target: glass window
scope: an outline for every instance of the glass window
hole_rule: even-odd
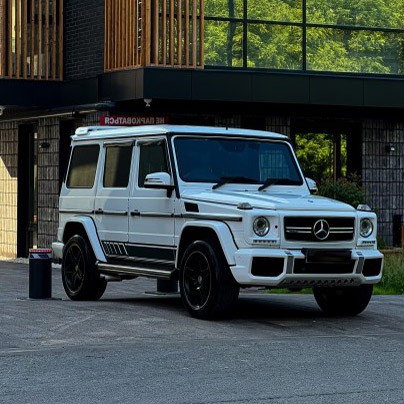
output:
[[[176,137],[175,144],[179,173],[182,180],[188,182],[210,182],[217,183],[220,179],[233,178],[238,180],[234,182],[257,184],[262,183],[269,178],[277,181],[278,185],[287,184],[302,184],[302,180],[289,147],[284,143],[267,141],[212,138],[196,138]]]
[[[233,18],[243,18],[243,0],[205,0],[205,16],[208,17]]]
[[[151,173],[158,172],[165,172],[170,173],[168,161],[167,149],[165,141],[161,140],[162,141],[141,144],[140,147],[139,173],[138,182],[139,187],[143,187],[146,176]]]
[[[209,20],[205,22],[205,64],[208,65],[218,66],[239,67],[243,67],[243,26],[241,23],[217,21],[211,21]]]
[[[399,56],[402,55],[404,39],[404,33],[388,33],[379,31],[347,30],[343,30],[328,28],[308,28],[307,33],[307,70],[350,72],[366,73],[389,74],[404,74],[404,60]]]
[[[92,145],[90,146],[77,146],[73,148],[67,181],[67,188],[93,188],[95,177],[99,153],[99,145]]]
[[[248,67],[279,69],[302,69],[302,30],[300,27],[279,25],[255,24],[248,24]]]
[[[272,21],[297,22],[302,22],[302,0],[287,0],[289,1],[281,0],[254,0],[256,1],[248,0],[248,19]]]
[[[404,2],[401,0],[363,0],[359,1],[343,0],[307,0],[307,19],[308,23],[336,25],[391,28],[404,29]]]
[[[107,188],[125,188],[128,186],[131,163],[132,151],[132,145],[116,145],[112,146],[107,146],[106,149],[105,165],[104,170],[103,186]]]
[[[303,10],[303,0],[205,0],[205,66],[214,66],[292,70],[302,70],[380,74],[404,74],[404,38],[404,0],[305,0],[306,10]]]

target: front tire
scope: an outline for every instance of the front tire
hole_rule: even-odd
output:
[[[106,288],[106,281],[99,276],[98,270],[95,264],[95,257],[93,252],[87,241],[81,235],[75,235],[69,239],[65,246],[63,251],[62,268],[62,280],[65,291],[68,297],[73,300],[97,300],[101,298]]]
[[[372,296],[373,288],[372,284],[367,284],[354,287],[341,287],[329,288],[317,287],[313,288],[313,292],[315,299],[320,307],[326,314],[333,315],[343,315],[354,316],[364,311],[368,305]]]
[[[220,247],[210,242],[202,240],[197,240],[188,246],[181,261],[180,270],[180,278],[179,282],[181,297],[184,305],[192,316],[199,318],[205,319],[227,315],[231,313],[237,301],[239,292],[239,286],[233,277]]]

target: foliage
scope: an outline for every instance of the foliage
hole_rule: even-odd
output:
[[[356,208],[360,204],[365,203],[365,194],[363,189],[360,183],[360,178],[356,175],[351,175],[347,177],[342,177],[334,181],[330,179],[320,183],[318,187],[319,191],[318,192],[320,195],[335,199],[346,203]]]
[[[396,74],[404,74],[404,34],[390,31],[375,31],[364,29],[351,29],[347,27],[364,27],[386,29],[404,29],[404,1],[397,0],[307,0],[307,22],[317,26],[307,26],[306,31],[293,23],[303,23],[302,0],[247,0],[247,15],[243,16],[243,0],[205,0],[205,14],[208,19],[205,24],[205,65],[301,70],[303,65],[303,56],[302,35],[306,32],[307,69],[318,71],[330,71]],[[336,24],[347,28],[333,28]],[[246,44],[247,55],[242,54]],[[249,23],[243,25],[244,16]],[[213,22],[209,18],[221,18]],[[246,38],[247,44],[242,43]]]
[[[404,260],[402,251],[399,253],[385,253],[385,258],[384,269],[383,273],[382,280],[379,284],[375,285],[375,294],[404,294]]]
[[[306,176],[315,180],[316,182],[321,183],[325,181],[333,176],[333,136],[325,134],[316,134],[310,133],[296,136],[296,153],[305,175]],[[346,138],[342,136],[341,143],[341,158],[342,174],[346,174]]]

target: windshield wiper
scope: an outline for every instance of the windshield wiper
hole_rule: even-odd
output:
[[[297,180],[293,180],[288,178],[267,178],[263,184],[258,188],[258,191],[261,191],[270,186],[275,184],[280,185],[301,185],[301,181]]]
[[[214,185],[213,184],[212,189],[216,189],[226,184],[231,183],[250,183],[255,184],[259,182],[255,179],[239,176],[235,176],[233,177],[221,177],[218,182]]]

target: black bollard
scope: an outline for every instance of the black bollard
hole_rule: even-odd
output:
[[[52,249],[29,249],[29,299],[51,299],[52,291]]]

